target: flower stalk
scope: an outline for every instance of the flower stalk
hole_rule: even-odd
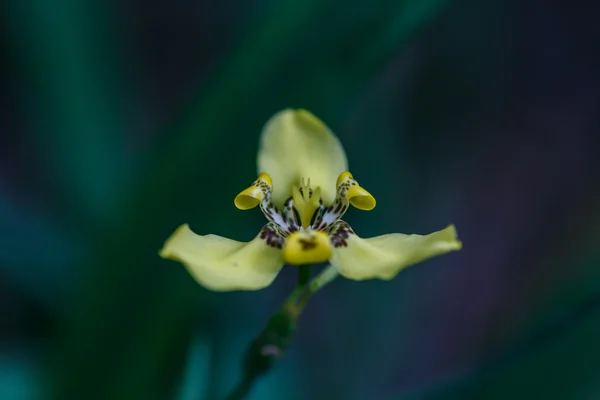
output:
[[[334,267],[328,266],[316,277],[309,283],[311,272],[311,265],[304,265],[299,267],[297,285],[284,302],[278,311],[270,318],[265,327],[249,344],[242,362],[242,378],[232,392],[227,396],[225,400],[240,400],[246,397],[249,393],[257,379],[271,370],[278,359],[282,358],[290,346],[296,330],[299,318],[311,296],[327,284],[334,280],[338,275]]]

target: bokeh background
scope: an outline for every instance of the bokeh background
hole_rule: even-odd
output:
[[[219,399],[240,379],[240,359],[247,346],[295,284],[296,270],[287,267],[270,288],[257,292],[213,293],[198,286],[181,265],[158,258],[157,251],[176,226],[187,221],[195,231],[249,240],[264,222],[258,211],[240,212],[233,207],[233,197],[255,178],[255,157],[261,126],[274,112],[287,107],[309,108],[335,131],[346,148],[353,174],[379,201],[376,209],[368,213],[351,209],[346,218],[363,238],[389,232],[428,233],[455,222],[465,246],[462,251],[427,261],[400,274],[395,280],[356,282],[339,279],[313,297],[303,315],[292,349],[273,371],[256,385],[249,399],[600,399],[600,79],[598,5],[554,0],[406,0],[359,2],[320,0],[263,0],[210,2],[195,0],[4,0],[0,11],[0,400],[59,399]]]

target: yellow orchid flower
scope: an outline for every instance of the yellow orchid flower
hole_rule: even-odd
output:
[[[246,189],[236,196],[234,203],[238,209],[245,210],[259,206],[268,221],[251,242],[240,242],[214,235],[197,235],[184,223],[169,237],[160,253],[161,257],[175,260],[184,264],[195,279],[206,288],[218,291],[241,290],[257,290],[270,285],[284,265],[304,265],[329,261],[339,274],[349,279],[358,280],[377,278],[387,280],[394,278],[402,269],[434,256],[461,249],[454,225],[427,235],[409,235],[397,233],[362,239],[341,219],[350,205],[362,210],[372,210],[376,204],[374,197],[358,183],[348,171],[346,155],[338,139],[323,122],[306,110],[286,109],[276,114],[268,121],[263,129],[258,156],[258,178]]]

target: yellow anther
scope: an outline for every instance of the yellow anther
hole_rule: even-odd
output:
[[[320,188],[316,186],[311,195],[310,178],[306,184],[302,177],[301,186],[293,189],[292,196],[294,204],[294,209],[297,211],[302,227],[307,228],[310,224],[313,215],[320,206]]]
[[[269,174],[264,172],[263,172],[259,174],[257,178],[258,181],[262,180],[266,182],[268,185],[268,186],[272,188],[272,180]]]
[[[234,200],[234,203],[237,208],[241,210],[246,210],[254,208],[259,205],[263,198],[263,194],[259,187],[251,186],[238,194]]]
[[[358,184],[350,172],[347,171],[340,174],[338,177],[336,185],[340,190],[339,186],[343,184],[347,187],[346,196],[347,200],[356,208],[363,210],[372,210],[376,205],[376,201],[372,195],[366,190],[360,186]]]
[[[352,174],[350,172],[346,171],[340,174],[337,179],[336,186],[337,187],[345,180],[348,178],[353,178]]]
[[[270,193],[272,186],[272,182],[270,176],[266,173],[261,173],[252,185],[238,194],[234,200],[234,203],[237,208],[241,210],[246,210],[254,208],[260,204],[266,193]]]
[[[328,235],[321,231],[297,231],[289,235],[283,248],[282,253],[284,262],[291,265],[303,265],[324,262],[330,259],[332,255],[332,250]]]
[[[356,185],[349,188],[346,196],[349,202],[356,208],[363,210],[372,210],[376,205],[376,201],[374,197],[366,190],[360,186]]]

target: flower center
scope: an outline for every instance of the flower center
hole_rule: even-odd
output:
[[[297,231],[288,236],[283,249],[283,259],[287,264],[294,265],[302,265],[316,263],[320,263],[328,260],[332,255],[332,249],[329,238],[329,235],[321,231],[310,230],[308,231]]]
[[[271,198],[273,183],[269,175],[262,172],[252,185],[240,193],[234,200],[236,207],[243,210],[253,208],[259,205],[269,223],[262,228],[260,236],[269,246],[282,249],[283,258],[286,263],[296,265],[315,263],[326,261],[332,256],[332,248],[346,246],[346,240],[353,232],[349,225],[340,219],[351,204],[358,209],[369,210],[375,208],[375,198],[357,183],[348,171],[339,175],[336,185],[336,196],[332,204],[324,205],[322,200],[320,187],[311,188],[310,178],[302,178],[299,185],[293,188],[291,195],[280,210],[272,204]]]
[[[316,187],[314,191],[310,186],[310,178],[308,178],[305,184],[305,181],[302,177],[300,186],[293,189],[292,197],[293,203],[293,208],[295,211],[299,223],[304,229],[308,229],[312,223],[316,212],[322,205],[322,201],[320,195],[320,188]]]

